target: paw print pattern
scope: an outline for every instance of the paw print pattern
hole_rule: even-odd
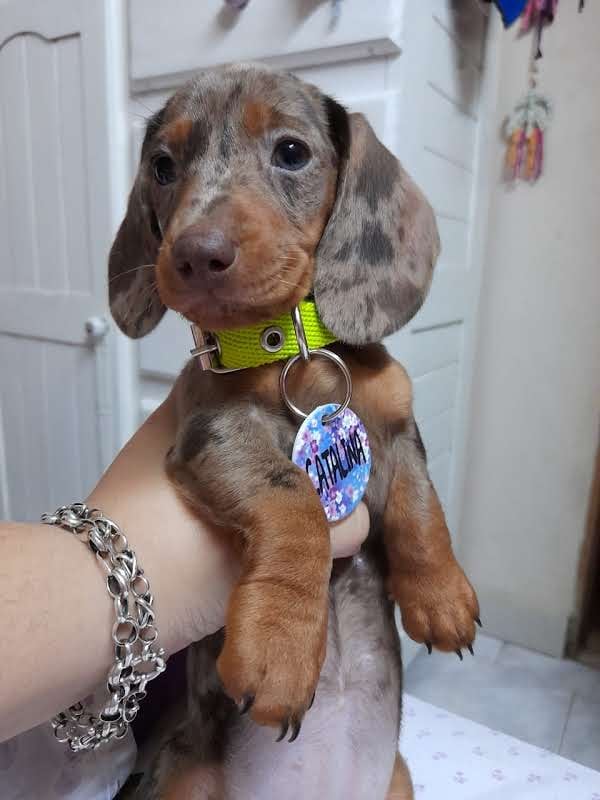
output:
[[[442,797],[487,797],[540,796],[550,794],[560,800],[577,796],[577,800],[600,800],[600,786],[599,773],[505,734],[488,729],[448,712],[446,721],[441,720],[440,715],[445,713],[414,698],[410,698],[409,706],[416,710],[416,719],[411,721],[405,756],[415,771],[415,800],[438,800]]]

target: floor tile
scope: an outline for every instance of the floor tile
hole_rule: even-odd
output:
[[[462,663],[450,657],[418,656],[405,673],[405,690],[420,699],[553,752],[558,752],[572,700],[572,691],[536,687],[527,674],[523,677],[520,670],[507,668],[470,658]]]
[[[524,685],[534,685],[540,688],[558,689],[576,692],[582,695],[600,698],[600,672],[577,662],[565,659],[558,659],[517,646],[507,644],[502,648],[495,662],[498,666],[505,667],[512,672],[522,671]]]
[[[576,694],[573,703],[564,732],[560,754],[570,759],[596,770],[600,770],[600,699],[595,700]]]
[[[506,644],[500,640],[486,635],[480,632],[478,632],[474,645],[474,652],[475,650],[477,660],[485,660],[491,663],[495,662],[500,652]]]

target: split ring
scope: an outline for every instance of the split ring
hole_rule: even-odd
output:
[[[348,407],[351,401],[352,395],[352,381],[351,374],[343,359],[335,353],[325,349],[316,349],[310,351],[310,357],[320,357],[325,358],[333,362],[343,373],[346,383],[346,394],[344,400],[340,406],[332,413],[323,417],[323,423],[329,423],[342,414]],[[299,360],[303,359],[302,354],[298,354],[287,361],[280,375],[280,389],[282,397],[288,409],[299,418],[306,419],[309,415],[294,404],[291,400],[287,392],[286,383],[287,378],[291,370]]]

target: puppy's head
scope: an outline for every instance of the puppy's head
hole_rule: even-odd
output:
[[[205,72],[173,96],[148,123],[138,174],[130,197],[127,213],[111,250],[109,265],[110,305],[115,320],[125,333],[136,339],[153,329],[169,306],[205,329],[224,329],[263,321],[286,312],[313,291],[322,320],[340,340],[354,344],[375,341],[404,325],[423,304],[440,244],[431,207],[394,157],[380,144],[364,116],[350,115],[334,101],[290,75],[272,72],[262,67],[242,66]]]

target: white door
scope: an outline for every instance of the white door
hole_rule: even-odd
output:
[[[391,351],[404,363],[413,380],[415,413],[428,454],[429,471],[445,510],[455,545],[460,541],[459,525],[464,467],[464,450],[469,418],[469,401],[476,318],[482,269],[483,231],[487,220],[488,140],[497,135],[489,108],[495,102],[496,88],[495,65],[498,27],[488,32],[487,18],[480,5],[470,0],[429,0],[405,5],[405,45],[396,74],[403,79],[403,101],[397,147],[405,164],[430,201],[436,214],[442,247],[429,296],[424,306],[407,327],[388,342]]]
[[[113,445],[108,393],[107,344],[101,335],[106,308],[106,254],[111,226],[109,195],[104,3],[90,0],[4,0],[0,10],[0,516],[16,519],[32,519],[60,504],[83,498],[96,481]]]

